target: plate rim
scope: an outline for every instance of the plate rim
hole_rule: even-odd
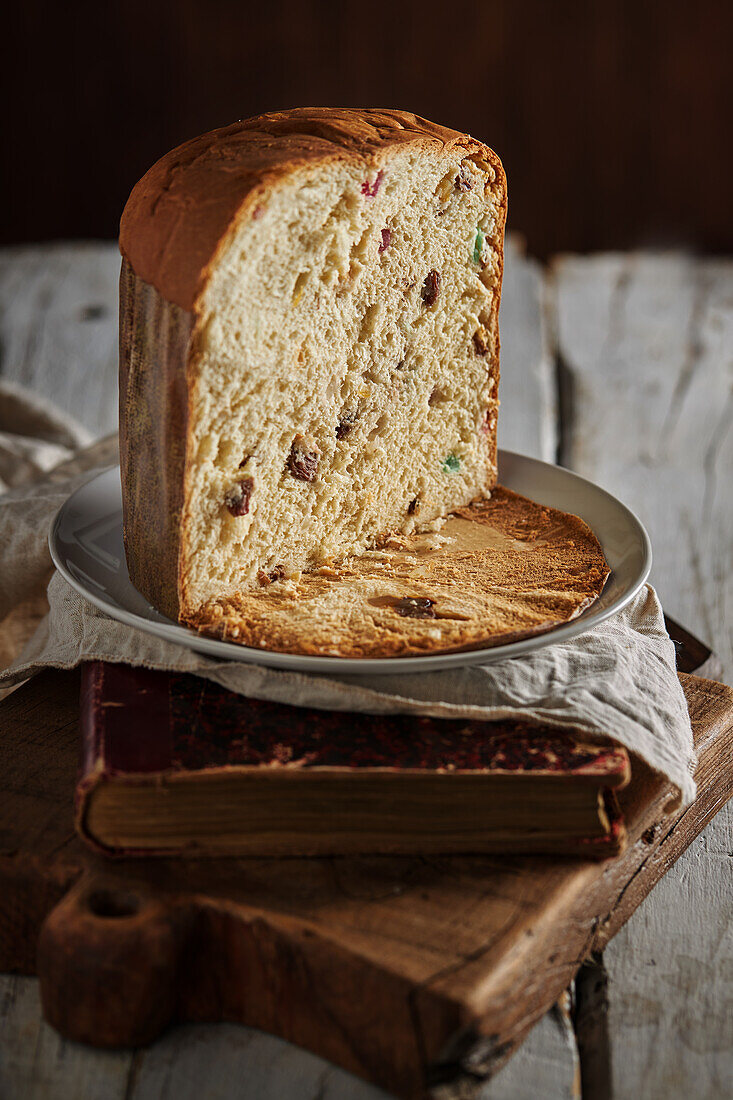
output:
[[[160,622],[140,615],[92,593],[67,567],[58,543],[61,522],[76,497],[98,480],[121,468],[116,463],[99,470],[69,495],[55,513],[48,529],[48,545],[54,566],[75,591],[108,616],[127,625],[212,657],[243,664],[259,665],[283,671],[340,674],[344,675],[393,674],[404,672],[436,671],[504,660],[525,655],[546,646],[569,640],[599,625],[628,605],[648,579],[652,565],[651,541],[643,523],[630,508],[610,492],[589,479],[563,466],[499,447],[498,465],[503,457],[560,471],[574,481],[582,483],[620,509],[630,527],[634,529],[642,549],[642,564],[637,578],[606,607],[593,612],[594,603],[577,617],[562,625],[531,637],[490,647],[423,655],[373,658],[355,658],[287,653],[245,646],[208,637],[172,620]],[[127,573],[127,564],[123,559],[122,567]]]

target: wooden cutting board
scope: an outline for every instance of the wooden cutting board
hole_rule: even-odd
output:
[[[404,1097],[446,1098],[470,1095],[476,1082],[495,1071],[536,1020],[553,1004],[588,954],[603,947],[733,791],[733,690],[715,682],[682,674],[699,752],[698,799],[686,811],[664,815],[673,792],[639,765],[623,799],[632,842],[622,856],[604,863],[545,857],[363,857],[359,858],[105,861],[85,850],[73,833],[71,809],[78,747],[78,674],[46,672],[0,704],[0,969],[40,974],[45,1016],[64,1035],[99,1045],[139,1045],[151,1040],[172,1020],[236,1020],[281,1035]]]

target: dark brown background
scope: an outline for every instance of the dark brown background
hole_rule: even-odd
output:
[[[58,4],[22,0],[5,23],[4,104],[6,200],[0,218],[0,242],[115,236],[121,208],[134,181],[167,149],[198,132],[265,110],[300,104],[401,106],[470,132],[490,143],[504,159],[510,182],[510,227],[523,231],[534,254],[640,245],[682,245],[711,250],[733,250],[731,122],[733,3],[677,0],[484,0],[364,0],[335,3],[311,0],[263,0],[258,5],[226,0],[160,0]]]

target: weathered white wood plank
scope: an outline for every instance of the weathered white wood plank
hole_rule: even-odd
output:
[[[576,1041],[571,1017],[570,996],[567,992],[563,998],[534,1028],[519,1051],[480,1092],[477,1100],[519,1100],[532,1098],[561,1097],[565,1100],[580,1100],[580,1071]]]
[[[655,556],[653,578],[667,610],[710,644],[721,657],[728,681],[733,675],[732,615],[733,589],[733,261],[702,260],[676,255],[565,257],[554,265],[557,341],[570,391],[570,414],[563,441],[563,457],[569,465],[613,491],[636,510],[649,529]],[[611,1096],[620,1100],[643,1095],[645,1100],[689,1096],[702,1100],[721,1100],[733,1092],[733,883],[731,864],[733,812],[729,806],[718,816],[645,901],[603,954],[608,978]]]
[[[572,420],[563,447],[564,459],[579,472],[601,483],[636,511],[649,530],[654,552],[653,578],[667,611],[713,647],[723,662],[728,679],[733,675],[733,380],[733,260],[698,260],[677,254],[661,255],[636,254],[564,258],[554,266],[558,347],[571,383]]]
[[[121,1100],[125,1097],[132,1059],[131,1053],[98,1051],[61,1039],[53,1029],[42,1021],[37,980],[0,974],[0,1097],[4,1100],[60,1100],[67,1098],[78,1100]]]
[[[557,411],[555,397],[554,367],[551,359],[544,307],[544,278],[540,264],[524,255],[521,238],[509,236],[507,240],[501,309],[500,313],[501,361],[499,433],[499,446],[554,463],[557,444]]]
[[[149,1049],[138,1053],[128,1096],[130,1100],[200,1100],[203,1096],[208,1100],[314,1100],[391,1100],[386,1093],[309,1053],[273,1036],[243,1026],[221,1024],[213,1025],[184,1026],[173,1029]]]
[[[95,437],[117,429],[118,325],[117,318],[120,257],[115,243],[89,243],[31,246],[0,250],[0,377],[17,382],[45,395],[65,412],[75,416]]]
[[[176,1027],[146,1051],[137,1052],[128,1100],[162,1100],[173,1095],[179,1100],[195,1100],[204,1095],[210,1100],[227,1100],[234,1095],[242,1100],[391,1100],[385,1092],[280,1039],[246,1027],[225,1024]],[[579,1073],[568,997],[533,1029],[518,1054],[487,1084],[476,1091],[475,1100],[516,1100],[521,1097],[579,1100]]]
[[[174,1027],[148,1049],[134,1053],[97,1051],[62,1039],[41,1019],[37,980],[0,974],[0,1096],[5,1100],[52,1100],[67,1095],[79,1100],[165,1100],[173,1095],[178,1100],[230,1100],[233,1096],[243,1100],[391,1100],[385,1092],[282,1040],[250,1028],[227,1024]],[[476,1092],[474,1100],[510,1100],[541,1095],[546,1100],[578,1100],[578,1060],[567,1003],[562,1003],[538,1023],[517,1053],[495,1077]]]
[[[729,803],[654,890],[603,953],[608,977],[610,1056],[613,1100],[639,1096],[647,1100],[669,1100],[673,1097],[689,1097],[698,1100],[728,1100],[733,1093],[733,889],[732,885],[733,813]]]

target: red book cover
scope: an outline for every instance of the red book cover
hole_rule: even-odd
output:
[[[172,850],[160,833],[161,806],[172,820],[161,828],[181,832],[184,803],[177,800],[183,788],[208,793],[185,806],[186,849],[195,848],[197,854],[214,854],[220,849],[206,807],[219,817],[227,835],[227,852],[238,850],[232,835],[243,799],[249,799],[258,775],[277,799],[285,798],[283,813],[299,810],[290,798],[312,798],[316,782],[380,778],[391,801],[388,811],[395,816],[395,795],[410,790],[409,805],[420,779],[439,779],[432,807],[440,811],[459,791],[450,778],[483,782],[487,807],[500,803],[511,825],[515,801],[518,818],[511,830],[526,834],[520,843],[505,836],[506,850],[569,850],[601,855],[614,854],[624,843],[624,826],[613,791],[629,782],[629,758],[624,748],[585,743],[579,735],[521,722],[484,723],[397,715],[373,715],[300,708],[236,695],[203,678],[94,661],[83,669],[81,709],[82,754],[75,815],[80,834],[96,847],[119,854],[166,852]],[[140,793],[158,825],[134,843],[113,843],[95,827],[92,806],[103,790],[106,805],[114,788],[115,812],[122,822],[141,812]],[[599,806],[591,836],[557,834],[546,838],[550,787],[560,808],[583,789],[589,807],[595,797]],[[369,813],[379,813],[378,785],[369,784],[370,809],[358,826],[368,833]],[[338,833],[349,813],[341,805],[327,850],[340,851]],[[256,828],[247,827],[241,851],[257,854]],[[539,791],[536,822],[528,817],[527,792]],[[483,830],[478,850],[500,850],[502,828],[492,849]],[[421,821],[410,821],[410,851],[415,849]],[[273,779],[297,778],[297,786],[273,787]],[[321,804],[324,821],[328,818],[330,800],[324,793]],[[398,835],[392,834],[389,851],[402,851]],[[270,839],[259,854],[273,854]],[[434,839],[426,839],[426,850],[436,851]],[[425,813],[425,828],[429,832],[431,812]],[[394,787],[401,778],[411,786]],[[314,851],[325,850],[322,838]],[[455,805],[457,821],[463,802]],[[470,848],[470,835],[460,846]]]

